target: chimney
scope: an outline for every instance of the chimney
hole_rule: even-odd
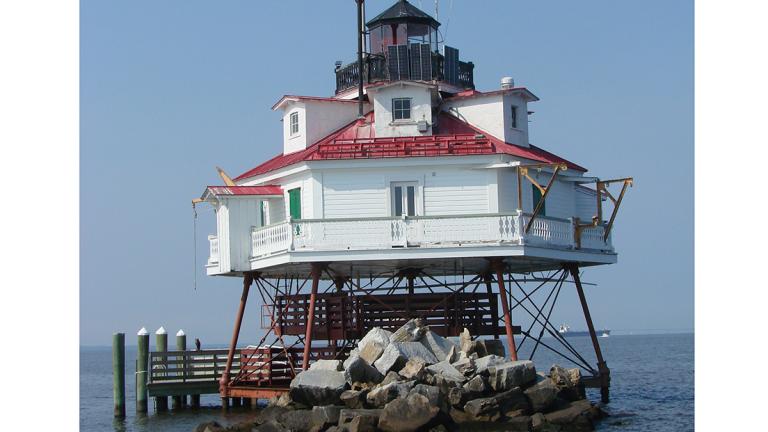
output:
[[[501,80],[501,89],[505,89],[503,90],[514,88],[514,79],[511,77],[503,77]]]

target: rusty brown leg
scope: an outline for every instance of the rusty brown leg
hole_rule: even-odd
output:
[[[601,387],[601,399],[603,403],[609,403],[610,370],[603,358],[601,350],[594,327],[580,279],[578,265],[570,264],[566,266],[573,278],[581,304],[597,359],[597,364]]]
[[[312,332],[314,325],[315,304],[321,272],[321,266],[317,263],[312,263],[312,268],[311,272],[312,280],[312,284],[308,314],[307,323],[307,327],[305,333],[304,347],[302,365],[303,370],[307,370],[309,366],[309,362],[312,339]]]
[[[227,389],[229,382],[229,376],[231,369],[237,344],[245,308],[247,301],[250,287],[254,279],[254,274],[246,273],[243,280],[243,289],[230,345],[228,353],[227,362],[223,373],[220,380],[219,387],[220,394],[222,398],[222,407],[226,410],[229,404],[227,402],[228,397],[227,393]]]
[[[507,298],[507,292],[504,283],[504,265],[502,259],[494,258],[491,263],[496,274],[502,306],[504,317],[505,328],[510,352],[510,360],[518,360],[516,347],[513,335],[513,330],[510,311]]]

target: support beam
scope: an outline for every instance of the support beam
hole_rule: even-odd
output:
[[[513,334],[513,330],[510,311],[507,298],[507,291],[504,284],[504,264],[502,260],[498,258],[493,258],[491,261],[494,272],[495,271],[497,279],[504,317],[505,328],[510,352],[510,360],[518,360],[516,347]]]
[[[304,350],[303,352],[302,365],[303,370],[307,370],[309,366],[309,362],[311,347],[314,323],[315,305],[321,272],[322,269],[320,264],[316,263],[312,263],[311,266],[312,270],[311,271],[312,283],[307,322],[307,327],[305,331]]]
[[[580,279],[578,266],[574,264],[567,264],[566,267],[571,274],[573,278],[583,311],[597,359],[597,363],[600,380],[601,396],[602,403],[609,403],[609,397],[610,372],[603,358],[590,313]]]
[[[243,280],[243,289],[230,345],[228,353],[227,362],[219,383],[219,388],[222,399],[222,407],[226,410],[229,404],[227,402],[227,387],[229,383],[229,376],[231,369],[237,344],[245,308],[247,301],[250,287],[253,283],[254,277],[258,277],[258,274],[246,273]]]

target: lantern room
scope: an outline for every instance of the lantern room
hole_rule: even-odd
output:
[[[388,46],[396,45],[427,44],[432,52],[438,52],[438,28],[441,24],[432,17],[415,7],[405,0],[400,0],[391,7],[375,17],[366,24],[368,29],[371,54],[386,54]]]

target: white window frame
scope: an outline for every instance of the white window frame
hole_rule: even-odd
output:
[[[392,118],[393,122],[407,122],[412,120],[412,112],[413,108],[412,103],[412,98],[406,97],[399,97],[397,98],[392,98]],[[407,100],[408,106],[407,110],[404,108],[396,108],[396,102],[402,102]],[[408,116],[407,117],[397,118],[398,112],[407,112]]]
[[[401,217],[402,215],[396,215],[396,212],[398,201],[396,192],[396,188],[401,188],[400,205],[401,205],[402,213],[408,216],[420,216],[420,186],[418,181],[399,181],[397,182],[390,182],[390,215],[394,217]],[[410,208],[407,191],[410,186],[413,190],[412,209]]]
[[[299,111],[295,111],[289,114],[289,132],[290,136],[293,136],[298,135],[299,131]]]

